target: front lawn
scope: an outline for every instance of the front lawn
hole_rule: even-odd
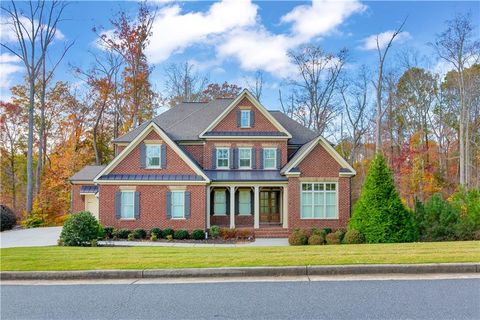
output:
[[[0,270],[5,271],[38,271],[61,270],[114,269],[192,268],[215,267],[289,266],[310,265],[371,264],[405,263],[409,264],[420,263],[480,262],[480,241],[466,241],[459,242],[384,244],[335,245],[319,246],[281,247],[234,247],[222,248],[216,247],[206,248],[157,247],[37,247],[1,249]]]

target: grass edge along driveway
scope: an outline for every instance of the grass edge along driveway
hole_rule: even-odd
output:
[[[179,247],[98,247],[94,248],[86,247],[36,247],[6,248],[0,250],[0,271],[39,271],[72,270],[129,269],[197,268],[216,267],[290,266],[313,265],[376,264],[395,264],[480,262],[480,241],[457,241],[455,242],[440,242],[418,243],[339,245],[283,247],[215,247],[209,248],[193,247],[189,248]]]

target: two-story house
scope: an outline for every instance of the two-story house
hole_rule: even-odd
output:
[[[212,225],[234,228],[253,228],[257,237],[268,236],[286,236],[292,228],[329,227],[334,229],[346,227],[351,213],[350,180],[355,174],[354,170],[325,139],[278,111],[268,111],[245,89],[234,99],[219,99],[206,103],[183,103],[163,113],[113,141],[117,151],[115,158],[106,166],[87,166],[70,178],[72,185],[72,211],[88,210],[93,213],[103,225],[129,229],[140,228],[208,229]]]

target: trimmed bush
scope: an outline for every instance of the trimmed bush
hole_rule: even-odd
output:
[[[296,246],[299,245],[304,245],[308,244],[308,238],[304,230],[296,229],[294,229],[292,233],[289,236],[288,240],[290,245]]]
[[[144,229],[140,228],[137,228],[133,230],[132,233],[135,239],[142,239],[146,238],[147,233],[146,232]]]
[[[127,239],[128,241],[132,241],[136,239],[135,238],[133,234],[134,233],[129,233]]]
[[[173,237],[174,233],[174,230],[171,228],[165,228],[162,232],[162,238],[168,239],[167,238],[167,236],[170,235]]]
[[[235,239],[236,237],[236,231],[235,229],[225,228],[221,228],[220,231],[220,237],[221,237],[225,240]]]
[[[195,240],[201,240],[205,239],[205,233],[204,231],[200,229],[195,229],[197,230],[193,230],[191,234],[191,238]]]
[[[344,229],[337,229],[335,232],[340,240],[340,242],[343,242],[344,236],[346,232]]]
[[[114,227],[108,226],[107,226],[103,228],[104,232],[104,237],[107,239],[109,239],[113,238],[114,231]]]
[[[254,236],[254,234],[252,230],[248,229],[240,229],[236,231],[236,237],[239,239],[247,240],[247,239],[255,237]]]
[[[332,232],[332,229],[328,227],[324,227],[326,228],[323,228],[323,231],[325,235],[326,235]]]
[[[96,240],[99,236],[99,232],[100,226],[97,220],[88,212],[83,211],[76,213],[72,214],[65,222],[60,237],[63,241],[65,246],[90,246],[92,241],[92,240]]]
[[[152,228],[149,232],[150,237],[152,236],[156,236],[157,238],[157,239],[162,237],[162,230],[159,228]]]
[[[180,240],[187,239],[188,239],[189,235],[188,231],[186,230],[181,229],[174,232],[174,239]]]
[[[326,235],[326,244],[330,245],[335,244],[340,244],[341,242],[340,236],[339,233],[333,232]]]
[[[210,235],[211,238],[214,239],[218,238],[220,234],[220,227],[215,225],[211,226],[209,231]]]
[[[150,241],[157,241],[158,240],[157,235],[153,234],[150,236]]]
[[[377,154],[371,163],[366,178],[360,197],[354,206],[352,218],[349,223],[349,228],[357,230],[363,234],[367,242],[372,243],[405,242],[415,241],[417,238],[417,231],[415,226],[414,217],[410,211],[406,209],[397,193],[394,183],[392,174],[386,162],[385,158],[381,155]]]
[[[121,239],[127,239],[130,233],[130,230],[123,228],[122,229],[118,229],[114,230],[113,235],[114,238]]]
[[[308,244],[311,245],[320,245],[324,244],[324,240],[322,236],[318,234],[312,234],[308,239]]]
[[[15,214],[10,208],[5,205],[0,205],[0,231],[9,230],[13,228],[15,226],[16,222],[16,218]]]
[[[349,229],[345,234],[343,240],[344,243],[351,244],[358,244],[366,242],[364,236],[358,231],[353,229]]]

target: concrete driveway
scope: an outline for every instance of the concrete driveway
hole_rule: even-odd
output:
[[[18,229],[0,232],[0,248],[20,247],[41,246],[47,246],[56,245],[62,229],[62,227],[45,227],[44,228]]]

